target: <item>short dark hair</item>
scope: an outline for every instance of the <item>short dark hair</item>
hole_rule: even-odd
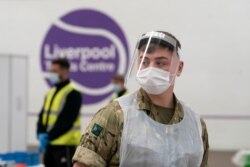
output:
[[[70,64],[68,60],[69,59],[63,58],[59,58],[54,60],[53,59],[52,64],[58,64],[61,68],[66,69],[68,69],[66,70],[70,69]]]
[[[124,82],[125,80],[123,75],[117,74],[113,76],[112,79],[112,80]]]

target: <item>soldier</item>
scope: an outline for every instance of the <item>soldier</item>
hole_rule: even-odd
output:
[[[206,125],[199,115],[194,112],[185,103],[178,100],[173,91],[176,77],[181,75],[184,64],[180,59],[180,52],[181,44],[172,34],[161,31],[154,31],[143,34],[138,41],[135,54],[128,73],[127,82],[133,80],[137,80],[141,88],[137,91],[119,98],[98,111],[82,136],[80,143],[73,157],[74,167],[103,167],[107,166],[112,167],[189,167],[207,167],[208,153],[209,146]]]

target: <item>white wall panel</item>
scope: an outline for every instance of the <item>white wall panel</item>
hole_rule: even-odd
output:
[[[28,110],[27,106],[28,98],[27,94],[28,92],[28,72],[27,70],[28,66],[27,61],[27,57],[22,56],[0,55],[0,103],[0,130],[1,134],[0,141],[0,153],[3,152],[11,151],[26,150],[27,144],[27,116]]]
[[[11,91],[11,123],[11,146],[10,150],[12,151],[21,150],[25,150],[27,145],[27,116],[28,110],[27,106],[28,98],[28,66],[27,57],[19,56],[11,56],[11,82],[10,84],[12,88]]]
[[[10,97],[9,93],[10,89],[9,81],[10,79],[10,72],[9,67],[10,61],[9,57],[1,55],[0,56],[0,133],[0,152],[4,152],[8,150],[10,145],[9,139],[10,135],[8,127],[9,127],[10,119],[10,101],[9,103]]]

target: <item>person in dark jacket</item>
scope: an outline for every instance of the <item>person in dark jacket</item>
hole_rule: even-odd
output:
[[[77,91],[72,83],[69,78],[69,74],[70,64],[67,59],[57,59],[52,61],[51,70],[48,80],[53,86],[46,95],[44,103],[38,118],[37,127],[37,135],[39,142],[39,149],[40,153],[44,153],[44,161],[45,167],[71,167],[72,165],[71,160],[75,150],[77,144],[79,143],[81,134],[80,127],[81,127],[80,120],[80,111],[82,100],[81,93]]]

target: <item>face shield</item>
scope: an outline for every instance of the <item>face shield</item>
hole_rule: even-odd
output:
[[[149,94],[160,94],[167,90],[174,82],[176,74],[178,69],[179,63],[179,57],[176,46],[177,44],[176,40],[170,36],[165,34],[161,32],[157,32],[153,31],[142,35],[138,40],[136,47],[128,73],[126,77],[126,84],[135,81]]]

